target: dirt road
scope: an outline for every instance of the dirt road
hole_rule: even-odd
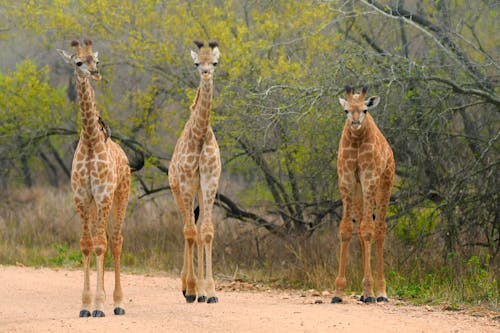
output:
[[[0,266],[0,332],[132,332],[136,333],[151,332],[191,332],[201,330],[205,332],[364,332],[432,332],[462,332],[466,333],[485,332],[500,332],[500,322],[491,315],[483,314],[477,316],[458,312],[443,311],[438,308],[407,306],[394,301],[387,304],[363,304],[353,299],[347,300],[346,304],[329,304],[330,296],[304,296],[298,291],[278,291],[274,290],[252,291],[236,291],[226,286],[218,293],[219,303],[210,305],[202,303],[186,304],[179,289],[180,281],[173,277],[123,274],[122,281],[126,299],[124,316],[113,316],[112,294],[113,286],[112,272],[107,272],[105,281],[108,298],[106,302],[106,318],[78,318],[83,273],[79,271]],[[95,273],[90,278],[95,284]],[[314,304],[321,299],[323,304]]]

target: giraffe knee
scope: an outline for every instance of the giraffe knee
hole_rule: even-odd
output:
[[[340,234],[340,238],[341,242],[349,242],[352,238],[352,231],[341,231]]]
[[[93,247],[93,244],[92,239],[88,238],[82,238],[80,241],[80,249],[84,256],[89,256]]]
[[[360,226],[360,235],[362,240],[365,241],[370,242],[374,239],[375,233],[374,226],[369,224],[365,224]]]
[[[207,224],[204,225],[201,231],[201,237],[205,243],[209,243],[213,240],[214,236],[214,230],[213,225],[207,223]]]
[[[351,240],[353,232],[353,224],[352,222],[349,222],[345,223],[341,223],[340,228],[340,240],[343,242],[347,242]]]
[[[107,249],[107,241],[106,237],[99,237],[95,240],[94,245],[94,251],[97,256],[102,255],[100,254],[105,254]]]

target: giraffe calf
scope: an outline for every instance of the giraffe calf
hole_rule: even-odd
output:
[[[340,253],[338,274],[335,283],[335,292],[331,303],[341,303],[347,283],[345,276],[345,269],[349,243],[352,237],[354,227],[353,222],[359,223],[358,231],[361,247],[363,267],[362,293],[361,300],[367,303],[388,301],[386,291],[383,263],[383,246],[386,229],[386,213],[388,208],[395,171],[395,162],[391,147],[379,129],[368,111],[378,105],[380,98],[375,96],[364,100],[367,89],[364,86],[360,94],[353,94],[353,88],[345,86],[347,99],[340,98],[339,101],[345,111],[347,118],[341,137],[339,146],[337,166],[339,187],[343,205],[343,213],[340,225]],[[377,295],[376,299],[373,289],[374,285],[370,263],[372,241],[376,242],[377,258],[377,274],[375,284]],[[376,215],[373,214],[376,206]]]

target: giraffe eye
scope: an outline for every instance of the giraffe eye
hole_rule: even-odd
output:
[[[368,110],[366,109],[364,109],[363,112],[364,113],[366,114]]]
[[[198,67],[199,65],[199,63],[195,63],[195,66]]]
[[[77,64],[76,65],[79,67],[83,65],[83,62],[79,61],[75,63]]]
[[[344,110],[347,115],[349,113],[348,110]]]
[[[217,64],[219,63],[215,62],[213,64],[214,67],[218,65]]]

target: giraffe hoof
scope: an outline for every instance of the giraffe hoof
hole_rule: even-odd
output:
[[[114,314],[117,315],[123,315],[125,314],[125,310],[124,309],[120,307],[116,307],[114,310]]]
[[[341,303],[342,301],[343,300],[339,297],[335,296],[331,299],[331,303],[335,304],[337,303]]]
[[[360,298],[360,302],[361,301],[365,303],[375,303],[375,298],[370,296],[366,297],[363,296],[363,294]]]
[[[90,317],[91,315],[90,311],[86,310],[81,310],[79,314],[79,317]]]
[[[199,298],[198,296],[198,300],[199,304],[201,302],[206,302],[207,299],[206,296],[200,296]]]
[[[105,317],[105,315],[103,311],[98,310],[94,310],[92,313],[92,317]]]
[[[387,302],[389,301],[387,297],[382,296],[378,296],[380,297],[377,297],[376,301],[379,302]]]
[[[214,296],[209,298],[208,297],[207,303],[218,303],[218,298]]]
[[[186,297],[185,295],[186,302],[189,303],[193,303],[195,301],[196,297],[196,295],[187,295]]]

